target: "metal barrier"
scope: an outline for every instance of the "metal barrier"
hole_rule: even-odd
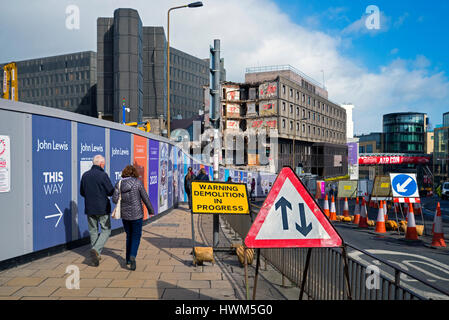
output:
[[[352,299],[357,300],[427,300],[431,298],[419,294],[410,286],[401,282],[407,277],[417,281],[418,285],[424,287],[444,299],[449,299],[449,291],[439,287],[388,262],[350,244],[345,244],[347,250],[351,250],[368,258],[378,261],[376,265],[380,270],[376,282],[370,283],[373,278],[372,268],[348,256],[348,265]],[[311,252],[311,257],[307,280],[305,286],[305,292],[311,300],[343,300],[348,299],[346,293],[342,253],[342,248],[314,248]],[[301,284],[308,248],[288,248],[261,249],[261,256],[283,275],[297,286]],[[251,220],[249,216],[230,216],[221,216],[238,235],[244,240],[251,226]]]

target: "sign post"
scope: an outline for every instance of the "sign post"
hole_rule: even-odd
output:
[[[218,219],[220,214],[243,215],[249,215],[250,213],[249,199],[248,198],[247,187],[245,183],[228,183],[212,181],[192,181],[191,197],[192,229],[192,239],[193,253],[195,256],[195,246],[194,231],[193,214],[211,214]],[[223,249],[215,247],[215,240],[214,243],[214,249]]]
[[[413,203],[420,203],[419,191],[417,182],[416,178],[416,174],[412,173],[390,173],[391,185],[392,192],[394,203],[408,203],[409,205],[413,205]],[[423,225],[425,224],[422,211],[421,209],[421,214]]]
[[[302,296],[310,262],[312,248],[342,247],[344,256],[346,253],[343,240],[312,196],[292,169],[285,166],[280,172],[275,181],[245,239],[245,244],[250,248],[309,248],[301,286],[300,300]],[[345,273],[348,289],[348,298],[351,299],[351,291],[349,285],[349,278],[347,270],[347,261],[345,258]],[[256,267],[256,277],[258,273],[259,263]]]

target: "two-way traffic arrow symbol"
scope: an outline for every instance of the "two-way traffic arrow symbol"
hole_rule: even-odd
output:
[[[301,225],[297,225],[299,224],[295,223],[296,228],[303,236],[307,236],[307,235],[312,229],[312,223],[309,223],[308,227],[307,225],[306,227],[306,220],[305,216],[304,205],[303,203],[299,203],[299,207],[300,219]]]
[[[55,205],[57,209],[59,212],[60,213],[56,214],[45,216],[45,219],[47,219],[59,216],[59,218],[56,223],[55,227],[57,227],[61,219],[63,214],[60,209],[55,202]]]
[[[306,218],[304,209],[304,205],[303,203],[299,203],[300,226],[298,223],[295,223],[296,230],[302,234],[303,236],[307,236],[310,232],[312,229],[312,222],[307,225],[306,224]],[[288,225],[287,208],[292,209],[291,203],[283,197],[282,197],[276,202],[275,207],[276,211],[279,207],[281,208],[282,222],[283,226],[283,230],[287,230],[289,229]]]
[[[290,210],[292,209],[291,204],[290,202],[283,197],[282,197],[276,202],[275,207],[276,211],[280,206],[281,208],[282,220],[283,226],[283,230],[288,230],[287,208],[287,206]]]

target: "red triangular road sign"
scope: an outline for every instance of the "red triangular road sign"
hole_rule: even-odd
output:
[[[338,247],[342,246],[343,241],[324,213],[304,186],[296,174],[289,167],[284,167],[277,177],[245,239],[246,246],[250,248],[263,248],[316,247]]]

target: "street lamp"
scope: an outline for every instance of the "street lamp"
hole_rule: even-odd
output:
[[[194,2],[187,5],[179,6],[170,8],[168,11],[167,18],[167,130],[167,137],[170,138],[170,11],[177,9],[189,7],[187,8],[195,8],[203,6],[203,3],[199,1],[200,2]]]

